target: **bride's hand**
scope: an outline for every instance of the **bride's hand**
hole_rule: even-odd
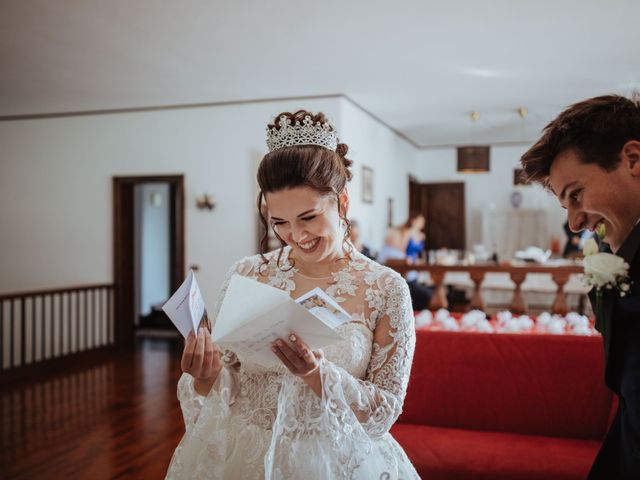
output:
[[[221,353],[219,348],[213,341],[210,334],[202,328],[200,328],[196,337],[192,331],[186,340],[182,356],[181,363],[182,371],[193,376],[195,390],[202,395],[207,395],[222,368]]]
[[[318,351],[312,351],[295,333],[290,333],[289,338],[292,346],[289,346],[283,339],[277,339],[272,345],[272,350],[293,375],[303,377],[307,377],[317,372],[319,368],[322,353]]]

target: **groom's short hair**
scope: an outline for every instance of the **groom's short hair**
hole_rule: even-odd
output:
[[[633,100],[619,95],[609,95],[596,97],[571,105],[561,113],[544,128],[541,138],[520,158],[526,177],[531,181],[546,185],[549,176],[551,165],[557,156],[563,152],[573,148],[583,163],[593,163],[608,171],[614,170],[620,161],[619,154],[624,144],[631,140],[640,140],[640,96],[636,93]]]

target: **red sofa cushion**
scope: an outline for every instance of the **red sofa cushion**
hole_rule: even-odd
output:
[[[421,477],[430,480],[512,480],[516,478],[520,480],[533,479],[558,480],[585,479],[601,443],[595,440],[582,440],[493,432],[483,432],[421,425],[395,424],[391,431],[392,435],[403,447]]]
[[[612,397],[611,393],[604,385],[601,337],[511,334],[490,334],[467,332],[443,332],[418,330],[415,356],[406,398],[399,422],[434,426],[516,433],[591,440],[600,440],[605,436]]]

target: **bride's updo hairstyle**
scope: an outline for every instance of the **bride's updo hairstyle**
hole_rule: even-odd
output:
[[[275,145],[271,144],[268,133],[268,143],[271,151],[265,155],[259,164],[257,178],[260,189],[257,201],[257,206],[264,232],[261,242],[261,253],[266,263],[264,255],[268,248],[268,231],[269,227],[263,208],[264,194],[297,187],[309,187],[321,194],[334,197],[339,215],[346,225],[344,240],[347,241],[350,233],[350,224],[341,208],[339,196],[352,178],[350,168],[353,162],[345,157],[349,146],[338,142],[335,131],[321,111],[316,114],[303,110],[299,110],[294,113],[284,112],[276,116],[274,122],[267,126],[267,131],[280,134],[283,128],[299,125],[313,125],[317,135],[315,140],[333,138],[334,143],[327,146],[312,144],[296,144],[306,141],[295,134],[292,139],[285,135],[277,140]],[[280,248],[278,259],[278,267],[284,249]],[[278,236],[283,247],[286,243]],[[320,125],[322,125],[322,132],[318,131]]]

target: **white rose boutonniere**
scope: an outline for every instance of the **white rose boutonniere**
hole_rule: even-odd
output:
[[[587,286],[595,288],[596,292],[596,329],[601,332],[602,318],[602,298],[604,290],[610,290],[617,289],[622,298],[630,291],[629,270],[629,266],[622,258],[610,253],[599,252],[597,242],[592,238],[585,242],[583,249],[584,280]],[[604,228],[602,225],[597,232],[599,237],[604,237]]]

